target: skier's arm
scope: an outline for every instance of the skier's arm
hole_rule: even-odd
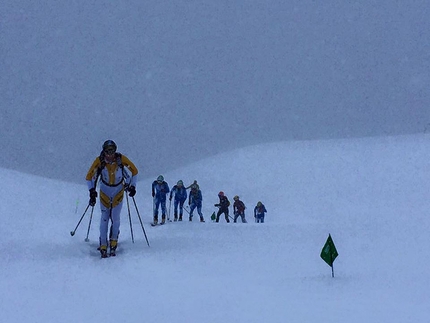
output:
[[[97,179],[97,171],[101,165],[100,159],[97,157],[94,161],[87,173],[86,178],[88,189],[94,188],[95,187],[95,183]]]

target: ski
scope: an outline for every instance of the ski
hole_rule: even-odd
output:
[[[169,220],[163,223],[162,222],[155,224],[156,223],[151,223],[152,228],[153,227],[165,225],[167,222],[171,222],[173,221]]]
[[[100,258],[103,259],[109,258],[112,257],[116,257],[116,252],[109,252],[108,254],[107,252],[105,256],[101,255]]]
[[[97,250],[99,255],[101,259],[103,259],[111,257],[116,257],[116,250],[106,250],[104,254],[100,253],[100,247],[98,247]]]

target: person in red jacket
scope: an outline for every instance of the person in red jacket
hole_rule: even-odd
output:
[[[220,208],[219,209],[216,216],[216,222],[219,222],[220,215],[224,213],[226,222],[228,223],[230,222],[229,217],[229,210],[230,202],[227,197],[224,193],[223,191],[220,191],[218,195],[219,199],[219,203],[213,205]]]

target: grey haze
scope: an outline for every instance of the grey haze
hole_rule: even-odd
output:
[[[83,182],[85,173],[106,139],[114,139],[122,152],[135,161],[143,177],[152,176],[193,161],[242,146],[274,141],[388,135],[429,131],[430,75],[430,1],[351,1],[223,1],[166,1],[162,0],[100,1],[79,0],[57,1],[3,0],[0,5],[0,131],[2,142],[1,166],[35,174],[76,182]]]

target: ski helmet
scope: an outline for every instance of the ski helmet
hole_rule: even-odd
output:
[[[262,204],[262,202],[260,200],[257,204],[257,206],[261,206]]]
[[[159,182],[163,182],[164,180],[164,179],[163,175],[159,175],[157,178],[158,183]]]
[[[183,186],[183,181],[181,180],[180,179],[177,183],[178,186]]]
[[[239,200],[239,196],[237,195],[235,195],[233,199],[235,200]]]
[[[102,147],[103,151],[105,151],[109,149],[113,149],[115,153],[117,149],[117,147],[116,143],[112,140],[106,140],[103,145]]]
[[[224,196],[224,192],[222,191],[221,190],[218,194],[218,196]]]

